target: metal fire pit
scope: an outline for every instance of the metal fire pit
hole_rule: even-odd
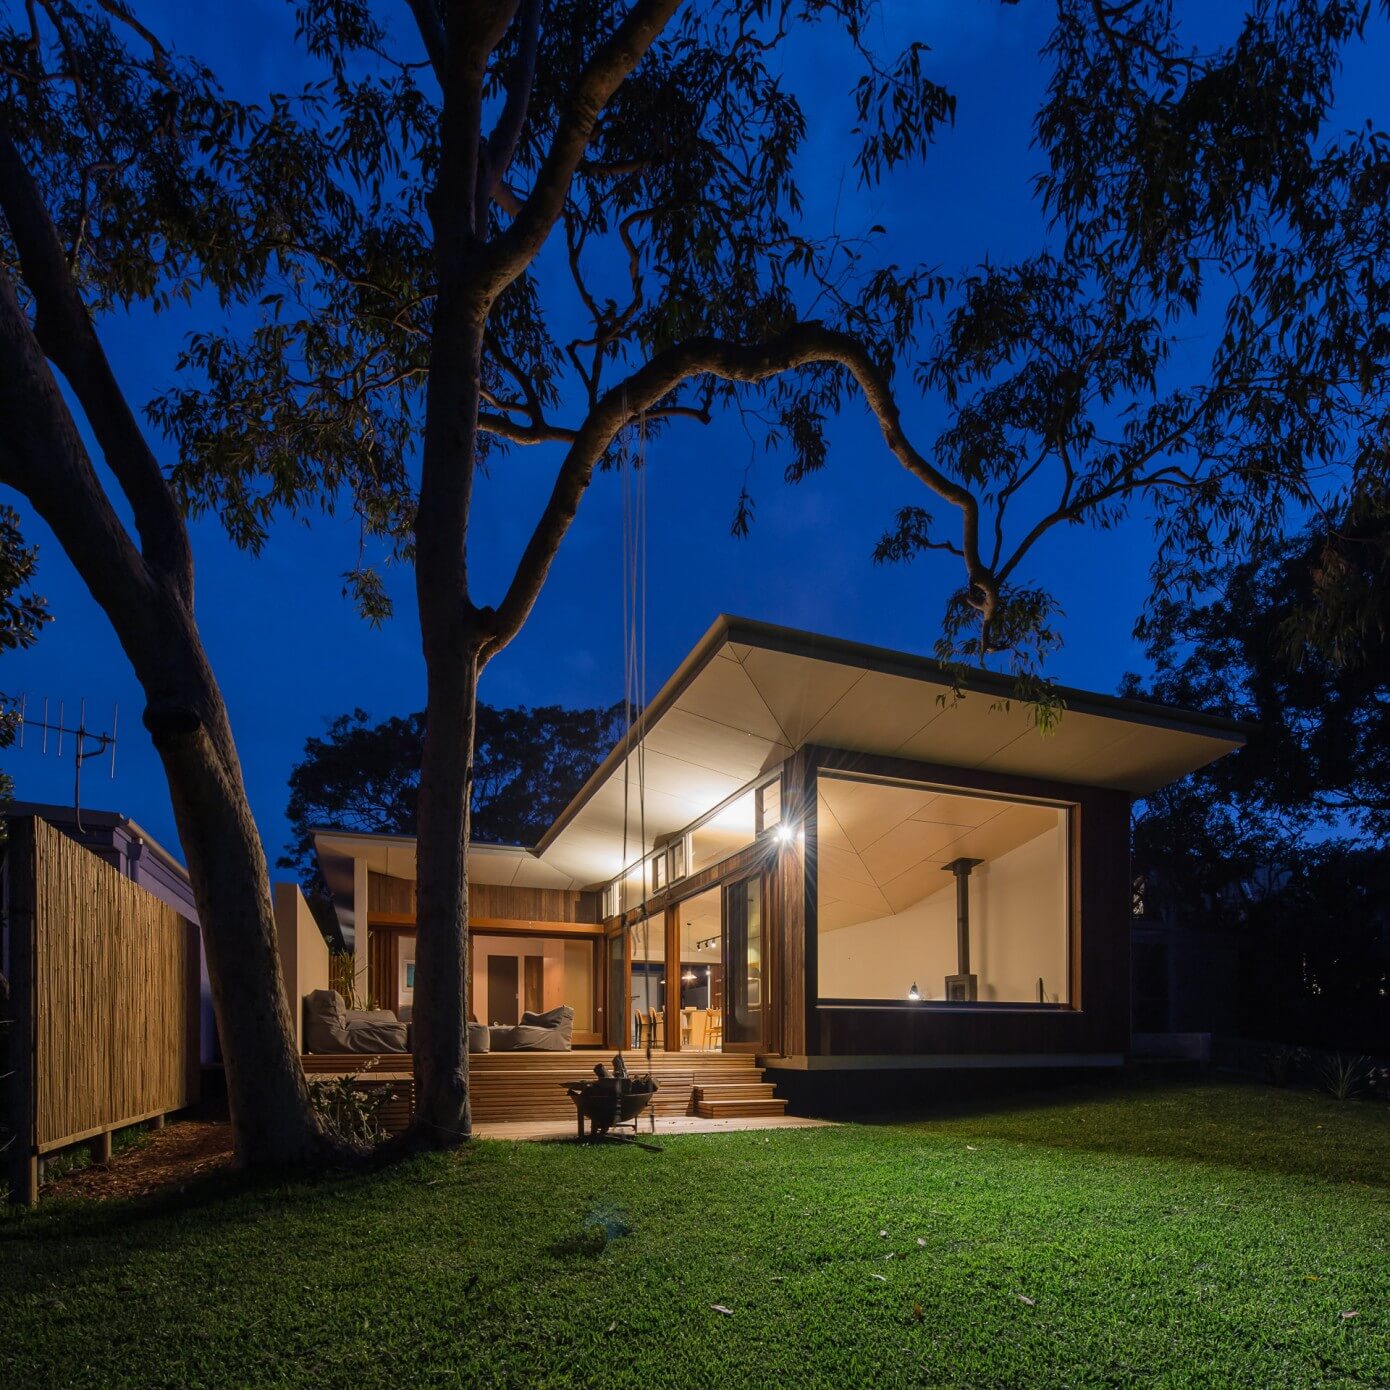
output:
[[[630,1077],[620,1053],[615,1059],[612,1073],[602,1063],[595,1067],[596,1080],[567,1085],[567,1093],[575,1103],[577,1115],[577,1139],[582,1142],[585,1137],[585,1119],[589,1121],[591,1138],[598,1140],[609,1138],[635,1142],[638,1118],[647,1110],[658,1087],[656,1080],[649,1075],[641,1078]],[[614,1127],[632,1125],[633,1136],[611,1134]]]

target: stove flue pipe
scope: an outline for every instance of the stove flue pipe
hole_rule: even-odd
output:
[[[961,857],[945,865],[944,870],[955,874],[956,882],[958,975],[963,977],[971,974],[969,928],[970,920],[969,881],[972,870],[984,861],[979,859]]]

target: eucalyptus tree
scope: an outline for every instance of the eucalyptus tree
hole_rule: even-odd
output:
[[[149,467],[117,478],[145,507],[149,538],[183,534],[165,514],[168,485],[185,508],[214,510],[241,545],[260,546],[275,510],[352,506],[371,545],[413,564],[428,684],[418,810],[417,1140],[442,1144],[467,1135],[467,857],[480,673],[523,629],[586,492],[637,420],[649,432],[687,428],[734,410],[759,423],[795,482],[827,466],[829,420],[851,405],[876,419],[887,453],[923,486],[923,502],[900,513],[878,548],[885,560],[941,549],[962,567],[937,650],[945,659],[1009,661],[1028,695],[1055,637],[1052,595],[1025,572],[1043,538],[1077,524],[1114,525],[1139,502],[1157,512],[1168,551],[1254,535],[1284,507],[1323,500],[1307,466],[1326,444],[1303,379],[1269,384],[1234,351],[1218,355],[1219,390],[1173,382],[1173,344],[1202,298],[1176,236],[1158,264],[1104,221],[1132,148],[1105,102],[1167,102],[1124,73],[1108,86],[1109,32],[1162,5],[1061,0],[1050,58],[1058,74],[1038,130],[1053,169],[1042,190],[1061,219],[1056,243],[1014,266],[989,264],[957,278],[889,261],[874,227],[852,236],[815,226],[803,195],[808,117],[782,55],[806,36],[841,59],[850,99],[840,137],[862,185],[911,175],[954,108],[919,39],[887,57],[872,51],[876,0],[303,0],[296,8],[306,85],[247,107],[227,100],[200,68],[190,85],[157,47],[138,70],[166,159],[126,142],[123,160],[95,159],[45,104],[52,83],[30,83],[23,147],[32,165],[65,167],[73,265],[99,264],[89,295],[149,294],[155,285],[207,285],[243,312],[221,316],[187,342],[183,380],[150,407],[177,461],[156,489]],[[534,471],[533,458],[551,465],[514,572],[496,593],[480,593],[470,573],[474,488],[483,470]],[[1254,128],[1254,141],[1318,128],[1349,21],[1322,43],[1303,4],[1304,27],[1279,34],[1303,84],[1285,83],[1293,113]],[[903,393],[937,396],[947,423],[929,446],[915,444],[903,420]],[[128,11],[116,0],[50,0],[44,15],[84,13],[103,34]],[[369,617],[389,611],[378,573],[364,560],[347,577]],[[84,217],[95,192],[105,237],[143,254],[94,258]],[[1366,392],[1336,397],[1341,431]],[[750,525],[752,498],[736,502],[735,530]],[[1096,183],[1084,167],[1088,129],[1094,137]],[[1197,158],[1184,177],[1201,188],[1208,168]],[[818,121],[839,119],[834,102],[817,102]],[[1260,410],[1234,405],[1259,387]],[[1200,249],[1206,223],[1183,229]],[[1257,70],[1271,103],[1279,84]]]
[[[257,222],[253,204],[237,198],[189,132],[201,129],[212,147],[229,114],[205,69],[174,60],[121,3],[38,0],[0,13],[0,419],[0,481],[22,494],[46,523],[109,619],[145,691],[144,719],[163,764],[198,904],[226,1071],[238,1161],[251,1166],[305,1165],[336,1149],[314,1118],[295,1050],[280,973],[265,857],[247,801],[226,708],[199,636],[193,608],[193,557],[179,501],[102,345],[98,318],[138,300],[176,301],[203,287],[229,301],[253,283],[257,269],[242,240]],[[26,582],[33,563],[5,514],[6,581]],[[9,599],[5,626],[30,633],[36,613]],[[89,435],[116,486],[111,491],[88,451]]]
[[[804,228],[797,158],[807,121],[780,74],[776,50],[811,25],[861,70],[853,88],[858,172],[870,184],[921,156],[954,103],[925,73],[921,42],[885,63],[865,43],[873,0],[548,0],[412,0],[413,40],[403,38],[396,8],[353,0],[310,0],[298,7],[300,35],[320,80],[247,115],[246,150],[295,176],[257,193],[279,201],[271,249],[280,284],[263,295],[264,321],[252,329],[207,330],[190,341],[183,365],[193,375],[153,408],[179,449],[173,476],[189,505],[215,507],[241,541],[255,545],[274,506],[316,506],[325,495],[349,494],[367,529],[413,562],[428,684],[417,814],[418,935],[415,1052],[418,1142],[450,1143],[469,1133],[466,1042],[467,862],[479,675],[523,628],[595,471],[611,463],[623,430],[640,418],[651,432],[736,407],[757,413],[790,448],[789,476],[807,475],[825,462],[824,420],[853,392],[864,397],[896,459],[965,518],[960,550],[982,606],[996,589],[978,555],[976,498],[908,442],[893,389],[894,348],[912,335],[936,277],[883,265],[860,274],[859,247]],[[554,458],[550,483],[508,585],[497,595],[478,594],[470,580],[473,490],[481,469],[512,468],[521,448]],[[378,617],[386,604],[377,576],[364,565],[351,574],[360,600]]]
[[[1161,511],[1156,594],[1193,590],[1221,562],[1267,552],[1275,559],[1283,536],[1311,521],[1320,558],[1299,601],[1284,618],[1284,638],[1295,650],[1308,641],[1339,662],[1354,665],[1384,644],[1390,574],[1390,147],[1383,106],[1356,107],[1345,88],[1346,58],[1369,35],[1385,46],[1387,0],[1257,0],[1236,16],[1225,39],[1198,44],[1191,35],[1192,14],[1166,0],[1059,0],[1057,25],[1047,48],[1052,83],[1036,129],[1049,166],[1039,184],[1068,259],[1097,265],[1106,284],[1122,286],[1128,303],[1153,306],[1195,367],[1124,421],[1126,442],[1165,437],[1189,476]]]

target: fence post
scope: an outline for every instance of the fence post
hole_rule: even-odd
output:
[[[34,916],[37,885],[36,842],[33,817],[10,821],[6,879],[8,890],[7,919],[10,997],[8,1009],[11,1101],[9,1123],[12,1135],[8,1156],[10,1202],[20,1205],[34,1205],[39,1198],[40,1166],[36,1148],[36,1121],[35,930]]]

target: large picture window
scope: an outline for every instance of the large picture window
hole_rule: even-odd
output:
[[[817,790],[816,849],[818,993],[823,1000],[1068,1004],[1068,808],[985,796],[954,789],[821,773]]]

